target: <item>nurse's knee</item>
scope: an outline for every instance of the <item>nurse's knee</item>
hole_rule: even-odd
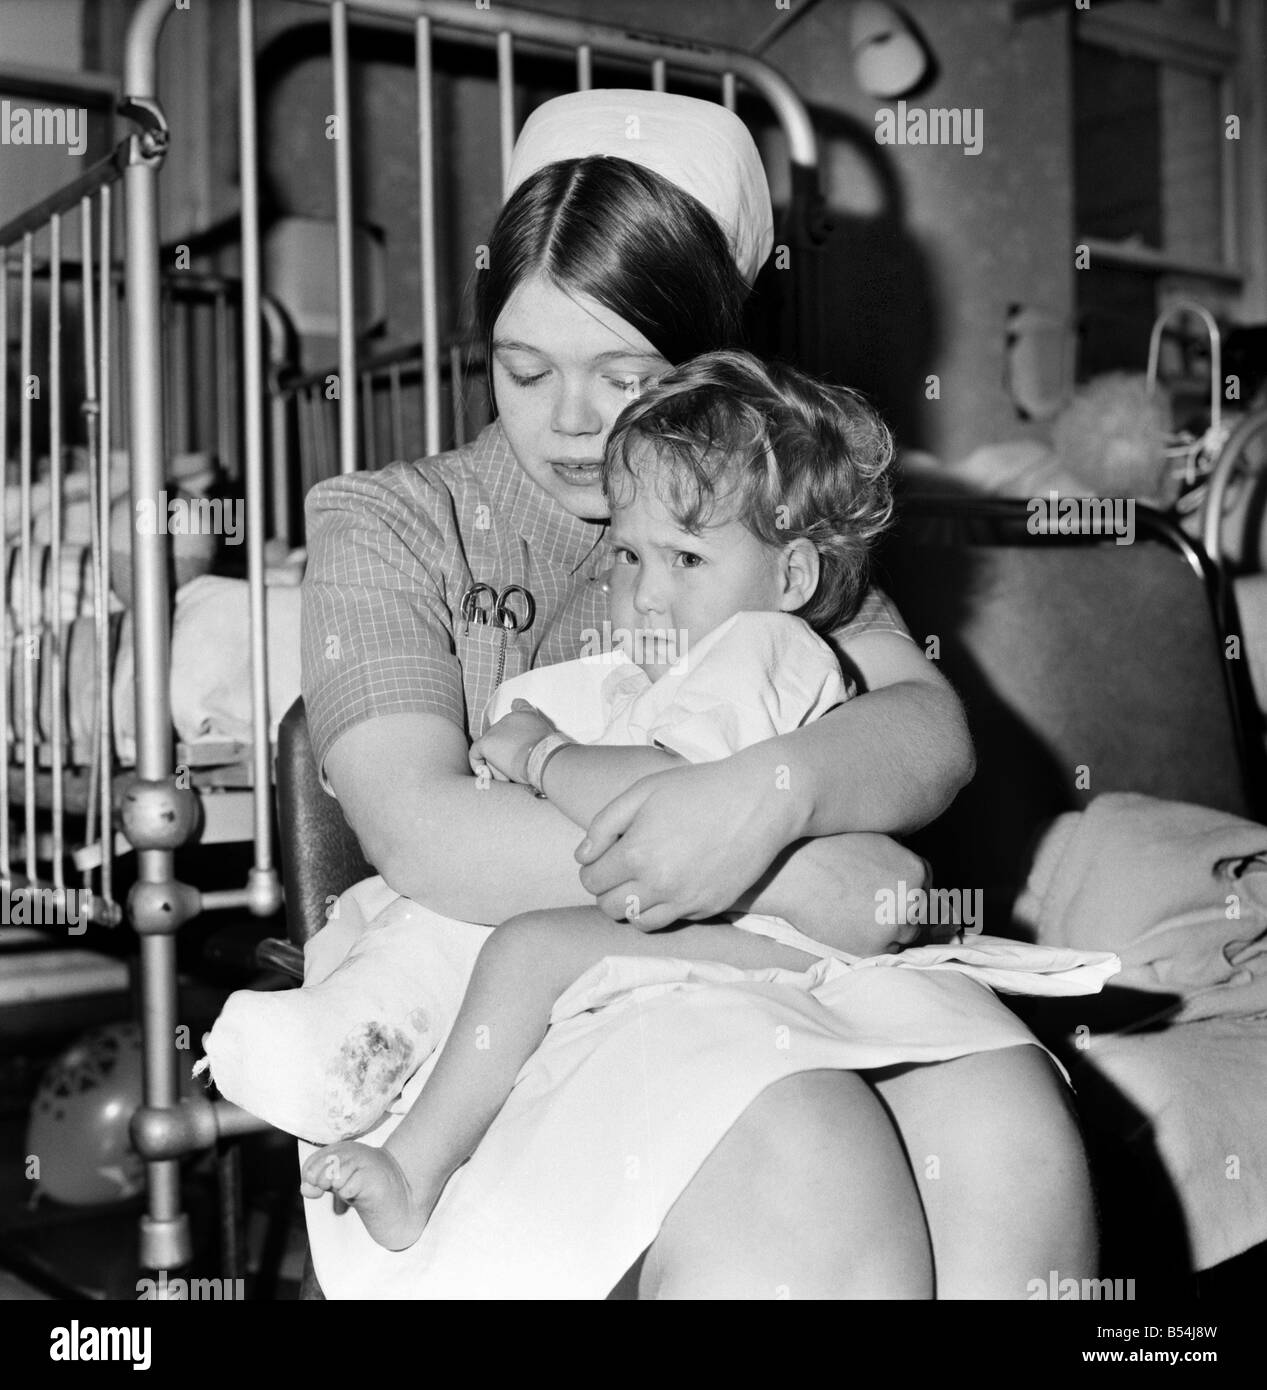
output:
[[[858,1124],[860,1115],[875,1108],[872,1093],[859,1076],[851,1072],[822,1070],[798,1073],[773,1083],[760,1093],[736,1123],[731,1135],[746,1147],[752,1158],[783,1176],[787,1173],[821,1169],[825,1162],[838,1175],[851,1147],[862,1141],[864,1127]]]

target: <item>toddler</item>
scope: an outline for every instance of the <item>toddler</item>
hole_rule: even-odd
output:
[[[720,351],[673,369],[621,413],[606,447],[602,476],[612,515],[611,651],[519,676],[499,689],[489,714],[507,709],[469,751],[476,774],[517,782],[550,799],[580,827],[640,778],[676,765],[717,759],[808,722],[849,697],[837,657],[820,637],[848,622],[865,590],[868,550],[892,515],[887,470],[893,451],[889,430],[859,397],[741,353]],[[637,901],[629,897],[621,923],[594,907],[525,913],[497,927],[481,951],[448,1041],[414,1106],[380,1149],[348,1140],[319,1149],[303,1167],[305,1196],[331,1191],[357,1211],[374,1240],[393,1250],[417,1241],[448,1178],[474,1151],[548,1027],[557,1000],[606,957],[652,956],[801,971],[845,945],[812,941],[778,918],[742,915],[650,932],[639,927]],[[563,728],[525,697],[534,691],[541,704],[553,701]]]

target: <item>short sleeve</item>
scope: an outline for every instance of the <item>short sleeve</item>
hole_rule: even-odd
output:
[[[892,602],[884,592],[875,586],[871,586],[866,592],[856,613],[852,619],[832,632],[831,640],[839,646],[856,637],[866,634],[887,632],[911,639],[909,630]]]
[[[348,729],[372,717],[401,712],[437,713],[465,730],[465,709],[461,671],[455,652],[451,617],[441,588],[447,532],[454,529],[450,494],[420,474],[416,465],[401,465],[377,473],[353,474],[325,481],[313,488],[307,498],[308,563],[303,586],[301,642],[301,680],[314,751],[320,768],[332,744]]]
[[[664,677],[648,694],[664,703],[647,722],[648,740],[694,762],[716,760],[806,724],[849,697],[837,661],[830,649],[799,619],[779,613],[743,613],[725,623],[689,654],[684,675]]]

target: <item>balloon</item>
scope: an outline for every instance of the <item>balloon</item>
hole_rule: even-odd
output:
[[[71,1205],[91,1205],[124,1201],[144,1189],[145,1163],[132,1146],[129,1131],[130,1118],[143,1101],[142,1042],[138,1023],[113,1023],[88,1031],[69,1047],[45,1072],[33,1102],[27,1134],[26,1155],[39,1160],[38,1181],[40,1194]],[[178,1067],[183,1095],[194,1091],[188,1065]]]

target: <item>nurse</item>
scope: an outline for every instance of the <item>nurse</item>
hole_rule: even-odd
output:
[[[890,839],[937,816],[972,772],[972,754],[958,701],[878,591],[833,639],[845,670],[864,693],[811,725],[719,762],[649,776],[599,814],[578,850],[575,828],[550,805],[506,783],[478,784],[466,754],[499,679],[576,655],[606,617],[602,580],[609,563],[598,463],[609,428],[631,394],[669,365],[737,341],[744,295],[773,244],[769,195],[759,157],[742,123],[713,103],[643,91],[578,93],[545,104],[524,125],[476,297],[498,417],[471,446],[425,461],[328,481],[309,494],[303,688],[318,764],[369,858],[395,893],[455,919],[493,924],[534,907],[597,904],[615,918],[634,894],[645,929],[735,908],[782,915],[812,937],[826,918],[873,922],[878,888],[922,881],[923,863]],[[664,1092],[648,1129],[665,1137],[661,1171],[676,1173],[628,1256],[627,1289],[662,1298],[861,1297],[1023,1297],[1036,1269],[1093,1275],[1095,1241],[1085,1160],[1062,1083],[1044,1053],[1020,1040],[1015,1048],[881,1071],[797,1070],[789,1059],[711,1131]],[[549,1155],[574,1151],[647,1101],[646,1053],[626,1011],[598,1012],[581,1035],[541,1047],[541,1077],[551,1096],[532,1132],[545,1158],[535,1187],[530,1156],[495,1172],[497,1126],[528,1122],[514,1095],[488,1137],[489,1159],[456,1175],[423,1242],[385,1266],[363,1250],[367,1296],[388,1281],[399,1294],[438,1292],[460,1211],[488,1212],[487,1193],[536,1192],[521,1208],[550,1205]],[[695,1087],[686,998],[655,1003],[662,1073]],[[533,622],[513,632],[463,614],[463,595],[483,583],[533,594]],[[307,1204],[317,1271],[356,1268],[355,1239],[323,1204]],[[860,955],[885,949],[892,930],[878,926],[855,946]],[[611,1287],[620,1276],[595,1256],[589,1277]],[[580,1247],[557,1267],[587,1266]],[[611,1111],[589,1102],[596,1082]]]

